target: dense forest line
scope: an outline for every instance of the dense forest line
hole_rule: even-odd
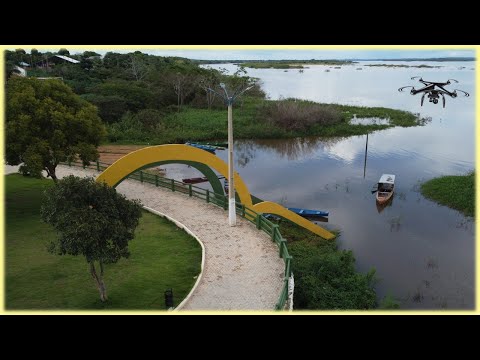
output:
[[[160,132],[164,127],[164,120],[169,114],[180,112],[184,107],[209,109],[216,108],[224,108],[224,100],[207,88],[219,90],[218,85],[223,81],[231,91],[254,84],[255,79],[245,76],[246,71],[241,68],[232,76],[227,76],[220,70],[202,68],[196,62],[186,58],[154,56],[137,51],[129,53],[108,52],[103,56],[92,51],[87,51],[77,54],[72,54],[66,49],[61,49],[56,53],[39,51],[33,48],[29,54],[21,48],[14,51],[6,51],[6,79],[16,72],[15,66],[24,66],[28,77],[59,77],[85,100],[97,106],[100,117],[107,126],[108,133],[133,133],[153,134]],[[248,91],[248,97],[264,98],[265,95],[258,84]],[[79,62],[73,63],[68,61],[54,62],[56,55],[66,56]],[[116,138],[109,137],[110,142]]]

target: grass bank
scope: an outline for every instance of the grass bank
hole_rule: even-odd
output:
[[[424,124],[425,120],[410,112],[380,107],[364,107],[333,104],[323,104],[306,101],[296,101],[291,99],[272,101],[255,98],[247,98],[235,104],[233,112],[235,139],[250,139],[289,138],[309,136],[343,136],[360,135],[396,126],[408,127]],[[225,141],[227,137],[227,112],[225,107],[209,109],[190,107],[183,107],[182,111],[165,114],[154,128],[143,129],[140,123],[130,123],[126,120],[108,126],[108,142],[122,144],[153,144],[180,143],[187,141]],[[389,125],[351,125],[350,120],[354,118],[376,118],[389,119]]]
[[[57,310],[61,309],[80,310],[102,309],[149,310],[165,310],[164,291],[169,288],[173,289],[175,307],[181,302],[192,288],[200,271],[201,259],[201,247],[195,239],[168,221],[152,214],[144,212],[134,238],[129,245],[131,255],[129,259],[122,259],[116,264],[106,265],[105,280],[110,301],[104,304],[100,301],[98,292],[88,271],[87,263],[83,257],[53,255],[47,252],[46,245],[56,234],[50,226],[40,221],[39,211],[44,190],[54,185],[51,180],[30,178],[16,174],[5,176],[6,223],[5,244],[6,273],[5,302],[7,310],[36,309]]]
[[[421,191],[422,195],[438,203],[460,211],[467,216],[474,216],[475,210],[475,171],[463,176],[445,176],[433,179],[426,182],[421,185]]]

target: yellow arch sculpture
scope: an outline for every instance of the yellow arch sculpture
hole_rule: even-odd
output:
[[[160,145],[143,148],[132,152],[119,159],[106,169],[97,179],[97,181],[106,183],[110,186],[115,187],[130,174],[141,168],[157,162],[166,161],[190,161],[199,162],[211,167],[228,179],[228,165],[222,160],[216,156],[206,151],[191,146],[178,144],[171,145]],[[250,192],[238,173],[234,171],[234,181],[235,189],[242,204],[251,208],[257,212],[275,214],[283,217],[326,239],[333,239],[335,235],[290,211],[279,204],[267,201],[253,205]]]
[[[228,178],[228,167],[226,163],[216,156],[206,151],[191,146],[179,144],[161,145],[143,148],[132,152],[119,159],[110,166],[98,177],[97,181],[104,181],[110,186],[114,187],[130,174],[139,169],[148,165],[156,162],[173,160],[188,161],[193,161],[203,163],[218,171],[219,173]],[[237,172],[234,172],[234,179],[235,189],[241,202],[247,206],[252,207],[252,202],[250,193],[247,187]]]

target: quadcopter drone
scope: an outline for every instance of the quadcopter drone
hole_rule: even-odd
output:
[[[416,76],[411,78],[413,80],[419,78],[419,82],[426,86],[422,88],[417,90],[412,86],[405,86],[398,89],[399,92],[403,92],[404,89],[408,88],[412,88],[409,94],[415,95],[419,93],[423,93],[421,100],[421,106],[423,106],[424,98],[428,93],[429,102],[434,102],[432,103],[437,104],[440,96],[442,97],[443,103],[444,108],[446,100],[444,95],[447,95],[453,98],[457,97],[457,91],[463,93],[465,97],[469,97],[469,93],[461,90],[456,89],[451,92],[445,89],[444,86],[449,85],[452,81],[458,84],[458,81],[453,79],[448,79],[447,82],[432,82],[423,80],[421,77]]]

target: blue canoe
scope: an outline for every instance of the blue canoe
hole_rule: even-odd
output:
[[[301,216],[309,217],[310,216],[328,216],[329,214],[329,212],[322,211],[316,210],[312,210],[297,208],[293,208],[289,207],[287,209]]]
[[[213,153],[215,153],[216,147],[208,145],[204,145],[195,143],[186,142],[185,144],[191,146],[207,151]]]

